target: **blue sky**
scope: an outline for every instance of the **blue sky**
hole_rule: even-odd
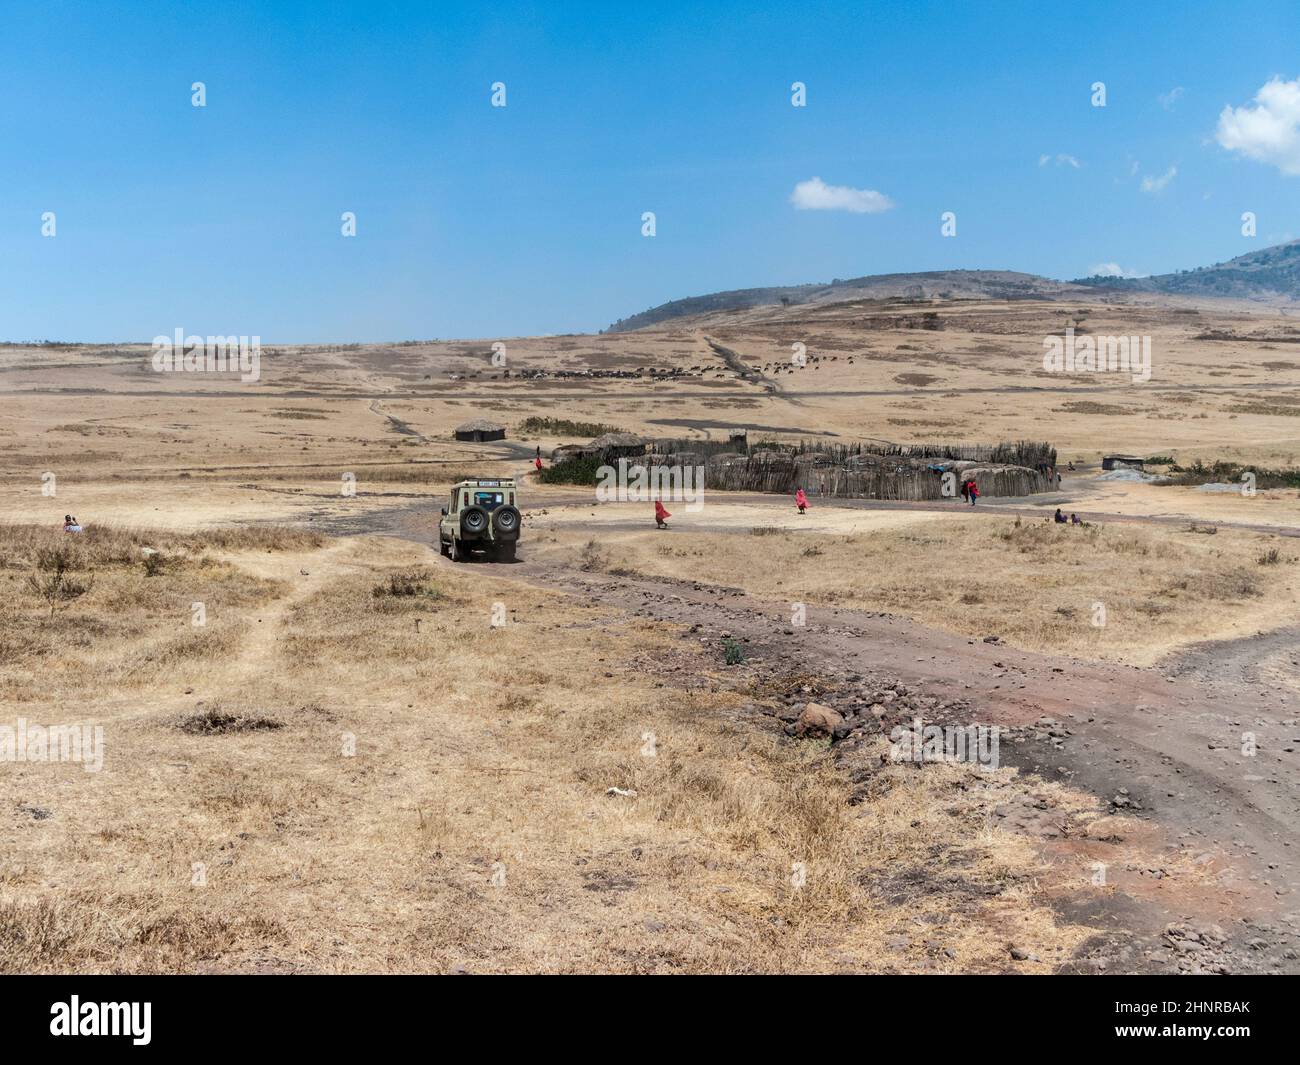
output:
[[[1075,278],[1106,262],[1140,274],[1195,267],[1300,235],[1288,102],[1260,117],[1251,101],[1272,78],[1300,79],[1300,13],[1293,4],[746,3],[267,3],[0,3],[0,339],[142,340],[173,331],[258,334],[269,343],[496,336],[589,330],[670,299],[730,288],[928,269],[1002,268]],[[888,198],[888,210],[796,209],[791,192],[811,179]],[[1220,113],[1228,106],[1243,109],[1236,148],[1220,144]],[[957,237],[940,236],[941,212],[957,213]],[[1257,213],[1258,237],[1242,237],[1240,215]],[[357,237],[340,236],[342,212],[356,212]],[[791,107],[792,82],[807,84],[807,107]],[[206,83],[207,107],[191,106],[192,82]],[[490,106],[494,81],[506,83],[507,107]],[[656,236],[641,236],[642,212],[656,212]],[[1091,106],[1093,82],[1106,83],[1106,108]],[[55,212],[57,236],[41,236],[41,215]]]

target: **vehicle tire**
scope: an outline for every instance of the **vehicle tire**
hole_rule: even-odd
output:
[[[520,529],[521,520],[519,511],[514,506],[506,505],[497,508],[493,514],[493,525],[498,537],[503,540],[512,540],[517,537]]]
[[[440,534],[439,539],[440,554],[445,557],[450,555],[451,552],[450,545],[447,541],[443,541]]]
[[[476,539],[485,534],[489,528],[490,518],[488,513],[484,508],[477,506],[471,506],[463,510],[460,521],[461,529],[467,534],[467,539]]]
[[[496,552],[497,561],[510,562],[516,561],[516,543],[513,541],[507,541],[498,545]]]
[[[460,562],[465,560],[465,552],[460,546],[460,540],[453,538],[450,542],[448,549],[448,557],[454,562]]]

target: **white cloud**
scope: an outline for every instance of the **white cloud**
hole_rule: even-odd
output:
[[[1177,101],[1181,98],[1185,91],[1184,87],[1178,86],[1165,93],[1160,94],[1157,98],[1161,106],[1166,110],[1172,110]]]
[[[1041,168],[1054,160],[1057,166],[1067,165],[1076,169],[1081,165],[1077,158],[1071,155],[1063,153],[1060,153],[1054,156],[1047,154],[1040,155],[1038,164]]]
[[[1142,179],[1141,190],[1148,193],[1158,193],[1165,189],[1177,174],[1177,166],[1171,166],[1164,174],[1158,177],[1147,176]]]
[[[796,184],[789,201],[799,210],[840,210],[852,213],[879,213],[890,209],[895,205],[886,195],[874,190],[828,185],[818,176]]]
[[[1107,262],[1093,265],[1088,276],[1101,276],[1125,278],[1136,278],[1145,276],[1136,271],[1127,270],[1115,262]]]
[[[1300,175],[1300,78],[1286,82],[1275,76],[1258,91],[1252,104],[1236,108],[1228,106],[1220,113],[1216,136],[1219,144],[1230,151],[1236,151],[1254,160],[1276,166],[1286,175]]]

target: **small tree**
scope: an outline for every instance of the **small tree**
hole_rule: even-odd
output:
[[[56,547],[39,549],[36,556],[35,571],[27,577],[27,586],[49,606],[50,616],[60,607],[84,595],[93,585],[93,577],[82,580],[76,574],[80,567],[80,559],[69,544],[61,544]]]

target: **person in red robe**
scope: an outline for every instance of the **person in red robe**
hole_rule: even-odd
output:
[[[664,507],[661,501],[655,500],[655,519],[657,528],[666,528],[666,521],[671,515]]]
[[[804,514],[809,504],[806,496],[802,488],[798,488],[796,492],[795,501],[797,507],[800,514]]]

